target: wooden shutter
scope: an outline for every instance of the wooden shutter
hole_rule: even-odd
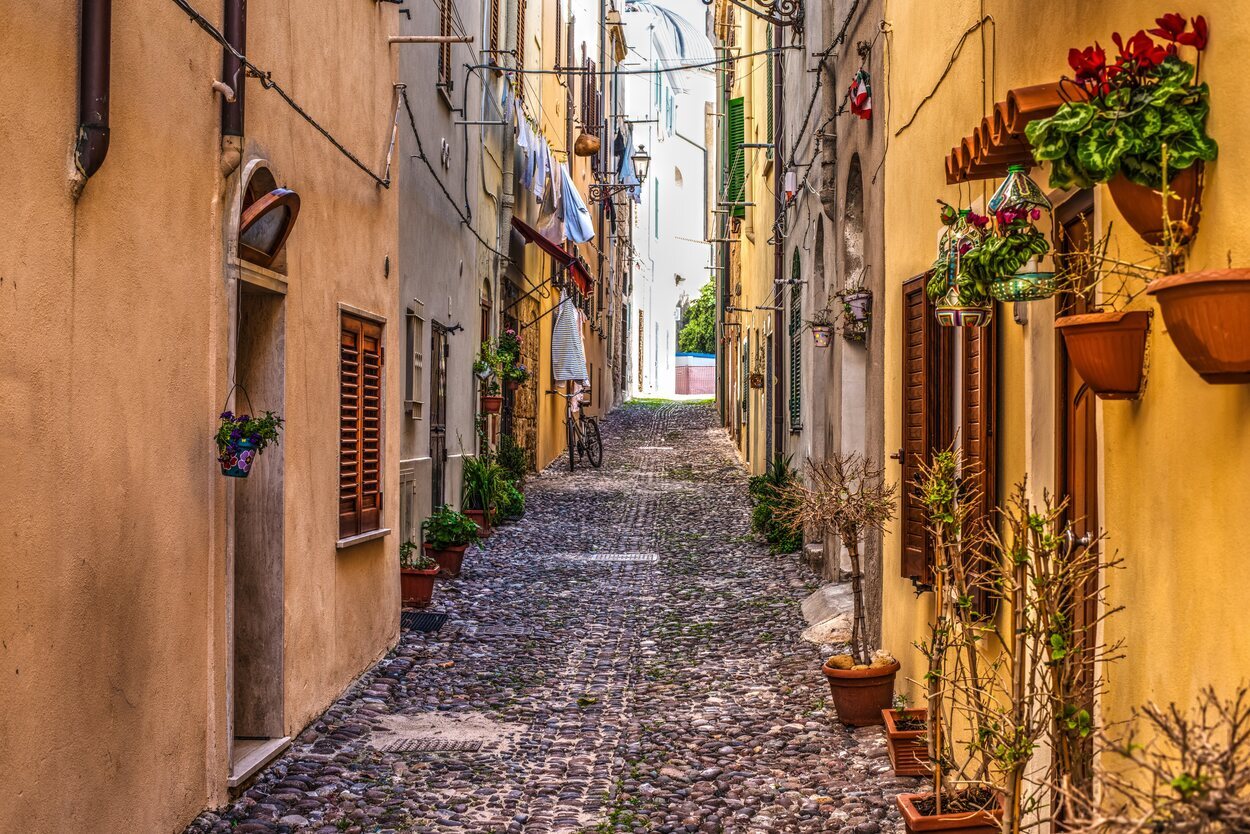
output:
[[[448,90],[452,89],[451,43],[440,43],[438,54],[438,83],[444,86]],[[452,33],[452,0],[439,0],[440,22],[440,36],[450,37]]]
[[[516,68],[523,71],[525,67],[526,14],[526,0],[517,0],[517,40],[515,45],[516,55]],[[518,79],[516,97],[523,100],[525,86],[523,72]]]
[[[339,537],[345,538],[377,530],[381,527],[382,428],[383,424],[381,379],[383,359],[382,327],[377,323],[344,313],[341,320],[340,365],[340,514]]]
[[[802,407],[801,364],[802,316],[801,310],[802,288],[800,284],[796,283],[791,286],[790,301],[789,340],[789,414],[791,431],[798,431],[801,426]],[[793,254],[792,269],[793,279],[797,281],[801,274],[800,256],[797,248]]]
[[[561,0],[555,0],[555,27],[554,35],[555,41],[554,56],[554,60],[557,66],[556,78],[560,77],[559,66],[563,59],[562,51],[562,43],[564,23],[563,22],[563,12]]]
[[[745,151],[742,146],[745,141],[744,98],[738,97],[729,100],[727,137],[729,145],[726,156],[729,161],[729,167],[725,200],[732,204],[740,204],[745,202]],[[745,205],[731,205],[729,209],[732,217],[745,217]]]
[[[498,53],[499,47],[500,0],[490,0],[488,5],[489,21],[489,40],[488,47],[490,51],[488,58],[489,62],[498,66],[502,66]]]
[[[925,292],[926,273],[910,279],[903,284],[902,373],[901,521],[902,541],[901,576],[921,582],[930,583],[934,553],[925,510],[916,493],[920,465],[930,459],[934,450],[944,448],[949,444],[951,428],[949,383],[953,356],[950,330],[938,325]]]

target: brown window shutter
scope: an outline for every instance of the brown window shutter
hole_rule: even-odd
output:
[[[498,54],[499,46],[500,0],[490,0],[488,5],[489,11],[489,42],[488,46],[490,53],[487,60],[498,67],[503,65]]]
[[[934,450],[947,447],[951,438],[950,380],[953,363],[952,336],[948,329],[938,325],[925,292],[926,273],[910,279],[903,284],[902,407],[901,487],[902,501],[900,517],[902,537],[901,576],[928,584],[932,580],[933,549],[925,509],[916,494],[920,465],[930,459]]]
[[[526,14],[526,0],[517,0],[517,40],[515,45],[516,53],[516,67],[522,71],[517,84],[517,99],[523,99],[525,86],[523,72],[525,68]]]
[[[438,57],[438,68],[439,82],[450,90],[452,85],[451,43],[440,43]],[[439,4],[440,10],[440,35],[447,37],[452,35],[452,0],[440,0]]]
[[[340,353],[340,516],[339,537],[344,538],[380,529],[381,523],[382,444],[383,440],[382,379],[383,346],[381,325],[345,313],[342,317]]]
[[[563,59],[563,54],[562,44],[564,23],[563,22],[563,12],[561,0],[556,0],[555,5],[555,27],[554,38],[555,36],[554,60],[557,65],[557,78],[560,78],[559,65]]]
[[[968,530],[974,534],[979,527],[993,522],[993,509],[997,504],[997,399],[996,320],[982,328],[968,328],[964,330],[962,361],[961,400],[962,476],[964,491],[976,495],[976,502],[968,519]],[[983,588],[977,595],[976,607],[984,616],[992,613],[992,598]],[[974,556],[980,564],[971,566],[974,571],[985,572],[992,555],[987,551]]]

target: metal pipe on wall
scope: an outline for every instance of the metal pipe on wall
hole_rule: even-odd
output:
[[[241,61],[229,50],[223,48],[222,79],[235,92],[234,101],[223,100],[221,108],[221,132],[223,136],[244,136],[244,110],[245,72]],[[246,34],[247,0],[224,0],[223,19],[223,34],[228,43],[240,54],[246,54]]]
[[[111,0],[82,0],[80,8],[78,107],[78,133],[75,154],[76,179],[72,188],[75,198],[80,195],[88,179],[98,171],[107,156],[109,145],[109,109],[111,50]]]

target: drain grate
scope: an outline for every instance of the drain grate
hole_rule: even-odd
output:
[[[603,552],[582,552],[580,553],[567,553],[553,554],[557,557],[582,562],[613,563],[656,563],[660,557],[656,553],[634,552],[611,553]]]
[[[406,631],[435,632],[441,628],[447,619],[448,615],[444,613],[422,612],[410,612],[406,611],[401,613],[401,628]]]
[[[463,739],[434,738],[402,738],[383,743],[377,746],[380,751],[396,753],[431,752],[480,752],[484,743],[480,740]]]

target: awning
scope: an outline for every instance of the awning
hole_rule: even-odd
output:
[[[588,293],[592,282],[592,278],[584,263],[574,254],[567,251],[524,221],[514,216],[512,222],[514,229],[529,243],[535,243],[545,252],[563,266],[569,267],[569,271],[582,293]]]
[[[996,104],[992,113],[984,118],[974,131],[953,148],[946,160],[947,184],[954,184],[973,180],[1004,177],[1011,164],[1035,165],[1031,148],[1024,133],[1026,125],[1031,121],[1052,116],[1068,100],[1085,98],[1084,92],[1075,84],[1050,83],[1009,90],[1006,100]]]

